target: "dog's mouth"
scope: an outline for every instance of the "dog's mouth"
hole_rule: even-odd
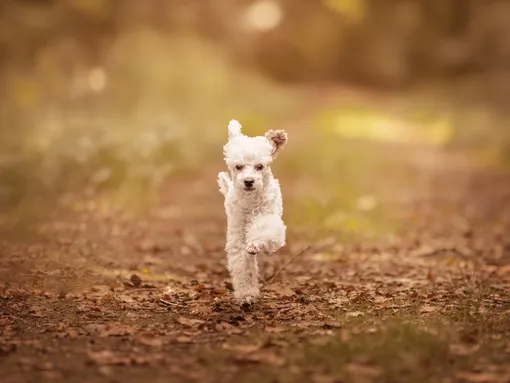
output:
[[[242,190],[247,191],[252,191],[257,190],[253,187],[244,187],[244,189]]]

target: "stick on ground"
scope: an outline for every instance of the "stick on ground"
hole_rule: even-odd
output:
[[[266,283],[267,285],[271,284],[280,273],[292,262],[298,257],[303,254],[312,247],[308,245],[297,253],[288,261],[280,268],[268,279]]]

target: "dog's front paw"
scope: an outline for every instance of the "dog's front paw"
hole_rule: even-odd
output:
[[[253,255],[258,254],[261,250],[261,246],[256,243],[249,243],[246,248],[246,250],[249,254]]]

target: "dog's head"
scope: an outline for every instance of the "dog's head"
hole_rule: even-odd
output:
[[[249,137],[241,133],[241,124],[235,120],[231,120],[228,126],[228,133],[229,139],[226,145],[224,145],[224,157],[233,181],[236,188],[246,192],[251,192],[257,190],[261,190],[271,174],[270,166],[272,162],[283,148],[287,142],[287,133],[283,130],[271,130],[266,132],[264,136]]]

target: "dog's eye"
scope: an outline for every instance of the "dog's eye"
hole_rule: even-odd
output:
[[[255,170],[260,171],[264,168],[264,165],[260,164],[255,165]]]
[[[240,170],[239,171],[243,169],[245,167],[243,165],[239,165],[239,164],[235,166],[236,170]]]

